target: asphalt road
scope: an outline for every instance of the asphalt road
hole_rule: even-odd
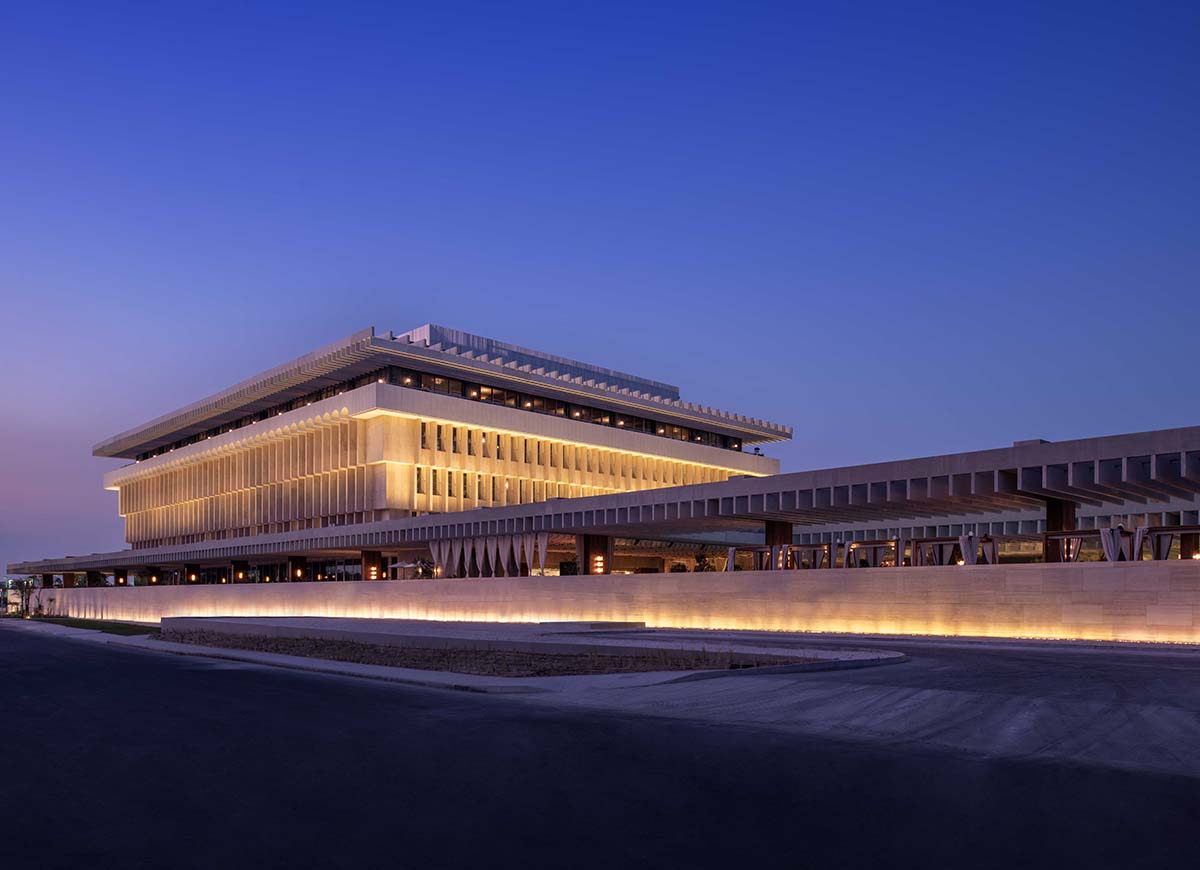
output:
[[[426,689],[147,653],[48,638],[0,626],[0,723],[5,731],[0,796],[6,820],[0,862],[4,868],[95,867],[710,867],[1150,867],[1195,866],[1200,857],[1200,779],[1164,773],[946,752],[907,742],[867,744],[763,728],[591,709],[570,709],[499,696]],[[1100,657],[1070,680],[1044,677],[1054,662],[1024,650],[1016,667],[989,672],[972,653],[933,652],[912,644],[913,663],[854,672],[870,682],[911,680],[917,672],[977,688],[1006,674],[1039,692],[1087,692],[1094,671],[1100,693],[1113,684]],[[1112,689],[1153,697],[1165,688],[1144,668]]]

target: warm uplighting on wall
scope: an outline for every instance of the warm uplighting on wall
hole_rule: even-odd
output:
[[[222,578],[221,576],[220,582],[223,584],[227,583],[227,578],[223,576]]]
[[[297,578],[301,578],[302,576],[302,569],[298,568],[295,571],[295,577]]]
[[[244,579],[244,572],[240,571],[238,572],[237,573],[237,579],[240,580]]]
[[[150,578],[150,582],[151,584],[155,584],[159,581],[157,575],[152,575]]]
[[[189,580],[194,583],[197,579],[197,575],[193,573],[189,575]]]
[[[604,573],[605,563],[605,556],[598,554],[592,557],[591,573],[599,575]]]
[[[956,561],[956,565],[961,566],[965,565],[965,561],[962,559],[960,559]]]
[[[1196,552],[1190,557],[1194,560],[1200,560],[1200,552]]]

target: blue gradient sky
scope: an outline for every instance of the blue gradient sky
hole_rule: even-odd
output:
[[[106,436],[367,325],[400,330],[431,320],[681,384],[688,398],[794,425],[795,443],[770,450],[792,470],[996,446],[1029,436],[1057,439],[1196,423],[1200,176],[1200,13],[1195,4],[885,3],[72,4],[7,3],[0,33],[0,356],[0,561],[119,548],[122,529],[99,476],[114,463],[90,457],[90,446]]]

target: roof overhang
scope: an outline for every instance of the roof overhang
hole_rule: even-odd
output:
[[[792,428],[677,400],[641,394],[525,366],[506,365],[450,349],[425,347],[391,335],[377,336],[372,327],[238,383],[234,386],[118,434],[94,446],[94,456],[133,458],[140,454],[208,430],[224,426],[274,406],[370,372],[387,365],[411,365],[432,373],[530,391],[611,410],[679,424],[739,438],[746,443],[761,443],[791,439]]]

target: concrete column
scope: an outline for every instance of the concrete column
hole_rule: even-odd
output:
[[[42,574],[40,578],[40,588],[45,589],[53,589],[55,585],[54,582],[54,574]]]
[[[114,582],[115,586],[128,586],[128,570],[124,568],[117,568],[113,570]]]
[[[308,569],[306,557],[296,556],[289,556],[287,560],[287,566],[286,579],[290,582],[302,582],[308,579]]]
[[[383,569],[382,552],[365,550],[361,552],[361,575],[363,580],[376,580],[385,579]]]
[[[778,521],[765,521],[764,526],[765,538],[764,542],[765,546],[790,546],[793,541],[793,527],[790,522]]]
[[[249,563],[245,561],[233,560],[229,566],[229,581],[232,583],[245,583],[250,581],[249,572]]]
[[[764,560],[766,570],[775,570],[786,567],[787,549],[793,542],[793,527],[790,522],[782,521],[765,521],[764,526],[764,543],[769,549]]]
[[[1076,502],[1057,499],[1046,499],[1046,532],[1073,531],[1076,527]],[[1058,540],[1047,540],[1044,545],[1043,561],[1048,562],[1062,562],[1062,542]]]
[[[610,536],[600,535],[578,535],[576,539],[576,549],[579,574],[610,574],[612,569],[613,551],[613,540]]]

